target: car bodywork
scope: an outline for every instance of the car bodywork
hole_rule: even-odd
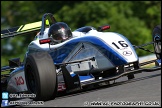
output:
[[[130,79],[134,78],[134,74],[144,71],[148,72],[161,69],[161,57],[158,56],[158,58],[154,60],[148,61],[143,63],[139,63],[139,58],[137,55],[135,50],[138,48],[142,49],[146,51],[150,51],[142,47],[150,44],[154,44],[155,49],[157,49],[156,47],[160,48],[155,54],[157,55],[161,54],[161,31],[160,34],[154,34],[157,36],[153,36],[153,42],[152,42],[139,46],[132,45],[130,41],[123,35],[115,32],[104,32],[102,31],[111,27],[107,25],[102,26],[97,29],[91,26],[85,26],[77,29],[73,31],[73,37],[68,40],[61,43],[55,44],[50,44],[52,40],[48,35],[48,28],[46,28],[46,25],[50,25],[56,22],[56,21],[52,14],[48,13],[43,15],[41,22],[37,23],[30,24],[22,27],[22,26],[18,27],[15,32],[10,33],[7,31],[12,31],[13,29],[1,31],[1,39],[37,31],[41,31],[35,37],[33,41],[28,45],[28,48],[25,54],[24,62],[21,63],[19,58],[14,58],[16,59],[9,60],[9,66],[1,67],[1,72],[8,70],[12,71],[7,75],[1,75],[1,85],[4,84],[4,90],[12,93],[24,92],[29,91],[29,83],[26,82],[30,79],[27,76],[28,73],[26,64],[28,56],[33,53],[37,56],[33,56],[40,59],[40,62],[45,62],[41,59],[48,55],[40,52],[47,52],[52,60],[53,65],[55,66],[56,80],[56,84],[51,86],[51,88],[56,89],[52,93],[58,93],[56,92],[66,91],[67,93],[83,89],[86,86],[99,83],[112,81],[117,79],[123,76],[127,76],[129,80]],[[147,69],[148,68],[141,68],[141,66],[152,63],[156,62],[156,67]],[[42,97],[37,99],[47,100],[52,99],[48,97],[44,99]],[[160,44],[156,44],[154,43],[160,43]],[[49,78],[48,80],[53,80]],[[54,95],[50,94],[48,95]]]

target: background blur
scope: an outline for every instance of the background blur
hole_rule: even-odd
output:
[[[68,24],[71,28],[73,30],[83,26],[92,26],[96,28],[102,25],[108,24],[112,27],[106,31],[117,32],[125,36],[130,40],[133,45],[140,45],[152,41],[152,31],[155,26],[161,23],[161,1],[72,1],[68,2],[64,1],[1,1],[1,30],[10,28],[30,23],[41,21],[43,13],[52,13],[58,22],[59,21],[64,22]],[[23,61],[24,55],[27,49],[28,44],[32,41],[35,35],[31,33],[30,35],[26,36],[20,36],[1,40],[1,66],[8,65],[8,59],[19,57],[21,58],[21,61]],[[138,57],[151,54],[142,50],[138,49],[137,51]],[[153,46],[147,47],[148,48],[153,51]]]

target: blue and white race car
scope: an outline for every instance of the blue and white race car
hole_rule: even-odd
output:
[[[1,73],[10,69],[10,73],[6,75],[1,75],[1,86],[3,87],[3,91],[6,91],[10,93],[32,93],[36,94],[35,100],[49,100],[55,98],[59,92],[63,92],[70,93],[76,91],[81,90],[91,85],[98,85],[105,82],[105,83],[109,84],[109,82],[117,79],[123,76],[127,76],[128,80],[134,78],[134,74],[139,73],[144,71],[148,72],[161,69],[161,25],[156,26],[153,30],[153,41],[139,46],[132,45],[130,41],[123,35],[115,32],[103,32],[111,27],[109,25],[105,25],[97,28],[97,29],[91,26],[85,26],[77,29],[72,32],[72,36],[67,40],[58,42],[54,38],[49,35],[50,29],[52,25],[57,23],[55,19],[51,13],[45,13],[42,18],[42,21],[28,24],[13,28],[1,31],[1,40],[10,37],[17,36],[29,33],[34,32],[40,31],[35,37],[33,41],[28,45],[28,50],[26,51],[24,60],[21,63],[19,58],[16,58],[9,60],[9,66],[5,66],[1,67]],[[143,48],[145,46],[153,44],[154,50],[152,53],[156,54],[157,59],[141,63],[139,63],[139,58],[137,55],[135,50],[139,48],[147,51],[152,52],[150,50]],[[157,65],[152,68],[142,68],[145,64],[155,63]],[[59,29],[63,30],[64,28]]]

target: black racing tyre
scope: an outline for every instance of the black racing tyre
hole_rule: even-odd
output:
[[[156,54],[157,59],[161,59],[161,25],[156,25],[158,26],[154,27],[152,35],[153,35],[153,41],[155,42],[153,46],[154,46],[155,53],[159,53],[160,54]]]
[[[32,99],[34,100],[45,101],[53,99],[56,97],[57,89],[57,79],[55,66],[53,61],[50,55],[46,52],[36,52],[38,53],[33,53],[28,55],[26,59],[24,70],[25,70],[25,77],[27,86],[29,93],[33,93],[36,94],[36,97]]]

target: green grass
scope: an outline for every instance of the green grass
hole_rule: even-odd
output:
[[[146,65],[142,66],[142,67],[147,68],[151,68],[155,66],[155,63],[153,63]]]
[[[1,72],[1,75],[9,74],[11,72],[9,71],[4,71],[6,72]]]

